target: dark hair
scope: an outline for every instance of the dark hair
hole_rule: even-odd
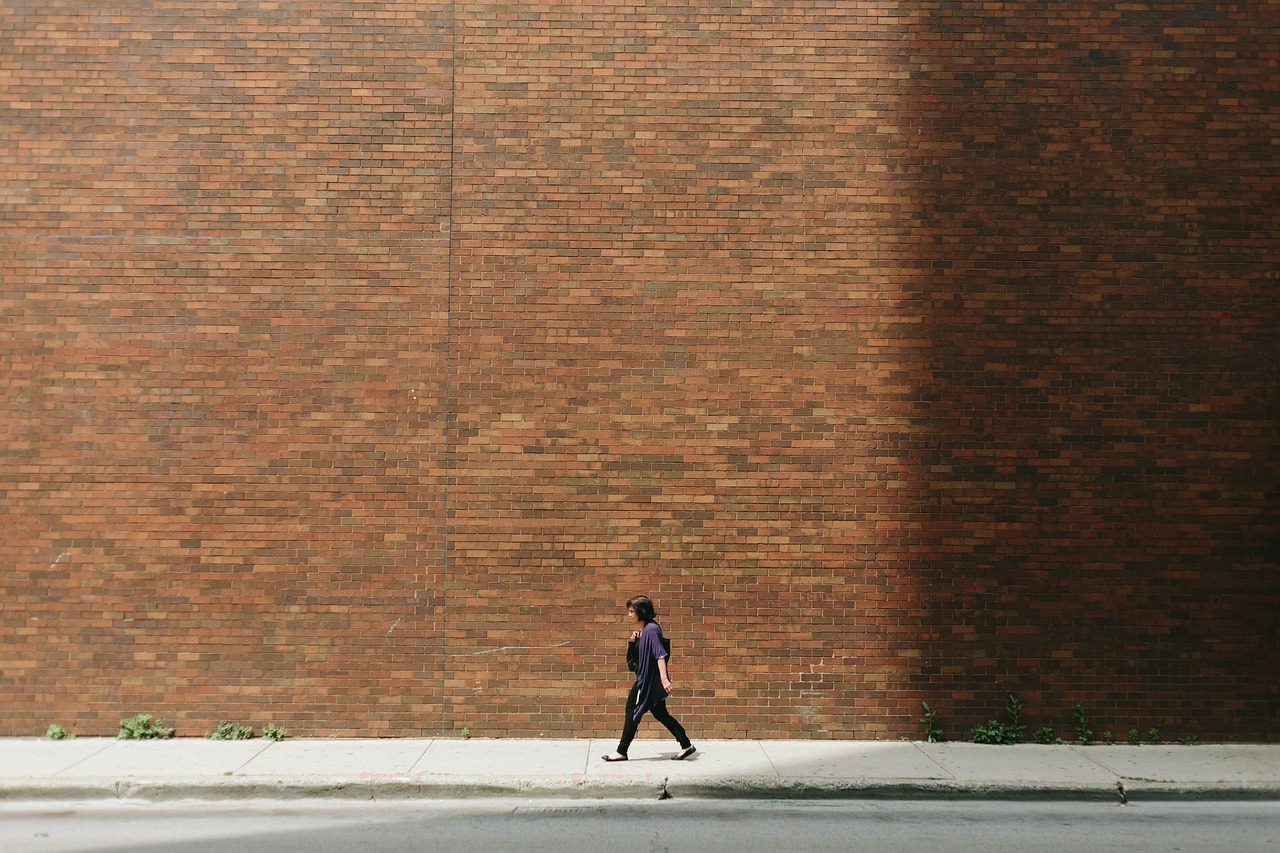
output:
[[[656,614],[654,606],[650,599],[645,596],[635,596],[627,601],[627,607],[634,610],[637,618],[644,622],[650,622],[656,620]]]

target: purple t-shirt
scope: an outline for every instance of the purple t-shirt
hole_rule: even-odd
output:
[[[662,640],[662,631],[657,622],[649,621],[643,628],[637,644],[638,659],[637,663],[636,682],[638,686],[636,706],[632,719],[638,722],[644,713],[656,705],[665,701],[668,695],[661,683],[661,675],[657,664],[658,660],[667,656]]]

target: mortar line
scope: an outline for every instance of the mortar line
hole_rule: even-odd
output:
[[[357,244],[384,243],[429,244],[446,242],[451,238],[429,236],[395,237],[378,234],[363,236],[314,236],[250,235],[244,234],[228,235],[133,234],[46,232],[20,233],[0,233],[0,239],[16,240],[23,239],[33,239],[57,241],[147,241],[166,244],[203,243],[211,245],[245,243],[353,243]]]

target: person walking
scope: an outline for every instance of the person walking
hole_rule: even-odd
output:
[[[655,607],[646,596],[636,596],[627,601],[628,617],[641,627],[633,632],[628,649],[628,663],[637,675],[628,697],[622,734],[616,751],[602,757],[607,763],[628,760],[628,750],[636,735],[641,718],[648,711],[675,737],[681,749],[672,760],[684,760],[696,752],[683,727],[667,710],[666,701],[673,691],[668,666],[669,646],[656,619]]]

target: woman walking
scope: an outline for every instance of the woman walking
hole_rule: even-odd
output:
[[[628,698],[622,735],[616,752],[602,757],[608,762],[627,761],[629,748],[636,735],[640,720],[647,711],[668,729],[682,747],[672,760],[684,760],[696,751],[682,726],[666,709],[666,700],[673,690],[668,669],[669,646],[663,637],[652,602],[646,596],[635,596],[627,602],[629,619],[642,626],[632,634],[631,642],[635,648],[635,657],[628,648],[628,661],[636,673],[636,679]]]

